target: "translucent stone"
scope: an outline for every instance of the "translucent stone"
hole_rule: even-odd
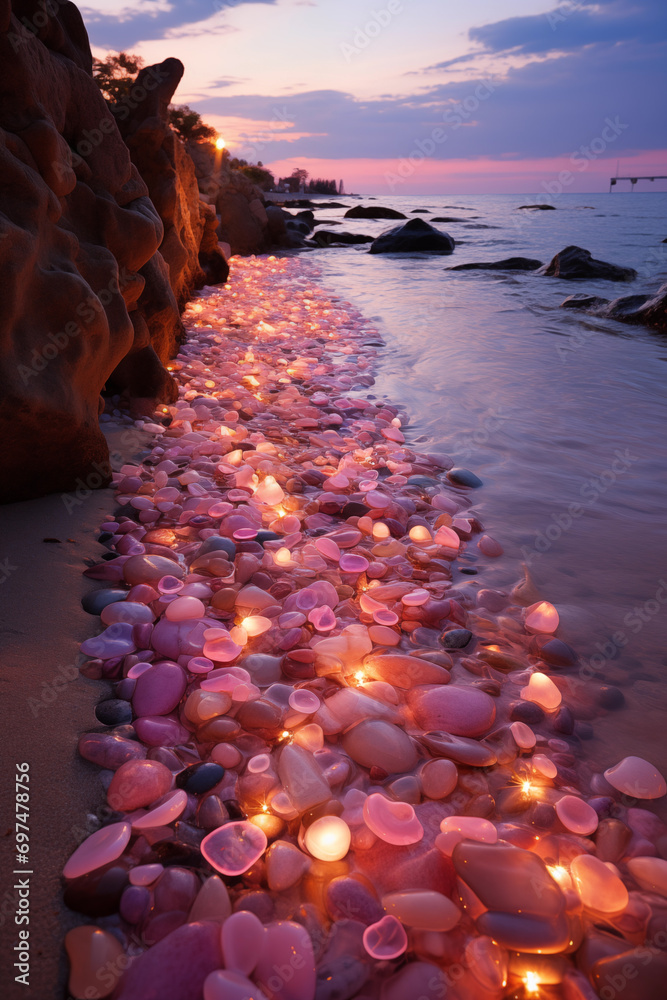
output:
[[[536,736],[532,729],[527,724],[517,721],[510,724],[510,730],[515,741],[518,747],[522,749],[532,749],[536,744]]]
[[[271,890],[281,892],[298,883],[311,865],[311,861],[304,853],[291,843],[283,840],[276,840],[266,852],[266,868],[268,885]]]
[[[655,857],[636,857],[629,859],[626,863],[629,872],[643,890],[667,897],[667,860]]]
[[[429,798],[434,799],[446,798],[456,787],[458,779],[458,771],[453,761],[441,759],[427,762],[423,767],[420,773],[423,794]]]
[[[434,540],[436,544],[437,544],[458,552],[460,545],[460,540],[459,536],[452,528],[442,525],[437,531]]]
[[[363,935],[363,943],[366,950],[371,957],[381,961],[395,959],[404,953],[407,949],[408,942],[407,935],[400,921],[395,916],[387,915],[377,922],[367,927]]]
[[[70,965],[68,985],[70,995],[77,1000],[99,1000],[110,995],[114,989],[125,965],[123,948],[116,937],[104,930],[91,925],[83,925],[70,930],[65,937],[65,946]]]
[[[114,861],[122,855],[129,842],[131,834],[131,826],[129,822],[117,822],[96,831],[80,844],[68,860],[63,870],[64,877],[68,879],[78,878]]]
[[[582,854],[571,861],[570,871],[576,890],[584,906],[595,911],[603,913],[618,913],[627,907],[629,899],[628,891],[621,880],[608,865],[593,856]]]
[[[164,866],[159,863],[138,865],[129,872],[129,880],[132,885],[139,886],[146,886],[151,884],[161,875],[164,870]]]
[[[615,788],[621,792],[634,798],[645,799],[655,799],[664,796],[667,791],[667,785],[663,776],[651,763],[639,757],[630,756],[624,758],[617,764],[604,772],[605,779]]]
[[[118,1000],[147,1000],[151,997],[165,998],[199,998],[203,996],[203,984],[210,973],[221,967],[222,961],[219,927],[211,921],[186,923],[178,927],[134,959],[125,972],[117,994]]]
[[[133,819],[132,824],[134,830],[146,830],[169,825],[177,819],[185,810],[187,803],[187,795],[185,791],[179,789],[166,796],[164,801],[145,815],[137,819]]]
[[[417,762],[417,753],[413,743],[403,730],[393,724],[380,720],[369,720],[356,725],[343,736],[341,741],[345,750],[355,762],[369,769],[374,766],[382,767],[388,774],[404,773],[413,769]]]
[[[183,621],[189,619],[197,619],[202,618],[205,614],[205,607],[201,600],[195,597],[187,596],[178,598],[167,605],[165,612],[166,618],[172,621]]]
[[[538,704],[547,711],[553,711],[561,704],[562,698],[561,692],[551,679],[546,674],[539,672],[534,672],[530,677],[528,686],[521,689],[521,698],[525,700],[534,702]]]
[[[203,1000],[267,1000],[267,995],[245,976],[232,971],[217,970],[208,974],[203,987]]]
[[[549,919],[553,919],[564,912],[565,900],[560,888],[554,883],[542,859],[532,852],[500,843],[493,845],[463,841],[454,849],[453,860],[457,874],[473,891],[489,910]]]
[[[386,682],[402,689],[408,689],[419,685],[436,684],[446,684],[449,680],[449,672],[442,667],[427,660],[398,653],[387,653],[382,655],[373,655],[366,658],[363,665],[363,670],[369,677]]]
[[[201,843],[201,852],[212,867],[223,874],[233,876],[242,874],[252,867],[263,854],[267,846],[267,839],[264,833],[256,826],[246,821],[238,821],[229,823],[207,835]]]
[[[345,553],[340,557],[339,566],[342,572],[346,573],[357,574],[364,572],[369,568],[369,561],[363,556],[350,553]]]
[[[499,991],[506,986],[508,977],[508,953],[489,937],[482,936],[470,940],[466,946],[465,951],[466,963],[479,983],[486,989],[492,991]]]
[[[582,799],[572,795],[566,795],[557,801],[555,807],[560,822],[571,832],[583,836],[589,836],[597,829],[599,820],[598,814],[591,806]]]
[[[320,769],[308,752],[301,747],[293,744],[288,744],[281,751],[278,763],[278,773],[283,786],[295,808],[300,812],[304,812],[329,800],[331,796],[331,791]]]
[[[525,625],[528,630],[537,633],[544,633],[549,634],[553,633],[557,630],[559,623],[559,616],[557,611],[553,605],[545,601],[539,601],[526,609]]]
[[[231,915],[223,924],[221,940],[225,969],[233,971],[248,976],[252,973],[260,958],[264,942],[264,926],[254,913],[242,910]]]
[[[421,588],[417,588],[401,596],[401,603],[408,607],[417,607],[422,606],[430,600],[431,596],[430,592],[428,590]]]
[[[414,808],[409,803],[393,801],[378,793],[374,793],[368,796],[364,803],[363,812],[364,821],[374,834],[387,843],[401,846],[417,843],[423,838],[424,830],[416,815]]]
[[[320,860],[332,862],[342,859],[348,852],[351,840],[350,829],[345,821],[336,815],[321,817],[307,827],[304,837],[304,844],[309,853]]]
[[[313,753],[318,750],[322,749],[324,742],[324,737],[322,728],[317,723],[311,723],[298,729],[294,737],[294,743]]]
[[[382,899],[382,905],[388,914],[394,916],[406,926],[418,929],[445,932],[452,930],[461,919],[461,911],[451,900],[440,892],[424,890],[413,890],[387,894]]]
[[[488,820],[473,816],[456,816],[448,816],[440,822],[440,833],[450,838],[447,842],[451,846],[451,850],[445,852],[451,855],[455,842],[452,834],[456,834],[459,840],[465,839],[488,844],[495,844],[498,840],[498,833],[494,824]],[[440,849],[440,844],[436,838],[436,846]]]
[[[331,608],[326,605],[315,608],[308,613],[308,621],[314,626],[317,631],[324,632],[330,631],[336,627],[336,618]]]
[[[132,703],[134,711],[137,716],[159,716],[166,715],[174,710],[179,704],[187,686],[187,675],[181,666],[174,662],[161,662],[155,664],[138,678],[132,698]]]
[[[277,921],[266,926],[264,948],[253,977],[273,1000],[314,1000],[316,980],[315,963],[311,939],[306,929],[299,924],[289,921]]]
[[[546,756],[542,754],[534,754],[531,759],[531,763],[534,769],[538,771],[541,775],[550,779],[554,778],[558,774],[556,765]]]
[[[113,810],[128,812],[150,805],[170,790],[173,782],[173,775],[165,765],[157,761],[149,760],[129,761],[121,766],[115,773],[107,791],[107,800]]]

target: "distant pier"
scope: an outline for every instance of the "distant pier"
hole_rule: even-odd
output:
[[[630,181],[631,185],[631,191],[634,191],[634,187],[637,182],[643,180],[647,180],[652,182],[656,180],[667,180],[667,175],[653,175],[655,176],[618,177],[618,176],[610,178],[610,185],[609,192],[611,193],[613,187],[620,181]]]

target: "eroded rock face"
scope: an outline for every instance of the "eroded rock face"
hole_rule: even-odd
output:
[[[91,58],[86,32],[77,9],[72,4],[56,5],[42,28],[44,9],[37,2],[5,3],[0,6],[0,171],[4,180],[0,191],[0,260],[4,284],[0,310],[0,426],[5,458],[0,500],[15,500],[74,487],[78,480],[98,486],[109,478],[108,449],[97,422],[101,389],[142,333],[137,304],[146,284],[140,270],[154,256],[164,229],[106,104],[90,74]],[[17,15],[36,28],[30,31]]]

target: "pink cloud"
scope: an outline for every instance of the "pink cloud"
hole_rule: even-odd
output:
[[[572,164],[569,156],[520,160],[490,158],[435,160],[427,157],[421,162],[411,163],[404,159],[313,159],[298,157],[266,164],[276,177],[288,176],[296,166],[305,168],[312,177],[343,179],[346,192],[394,195],[407,194],[525,193],[540,192],[555,194],[599,191],[608,190],[609,178],[615,175],[617,158],[601,158]],[[619,175],[624,176],[667,174],[667,150],[659,151],[634,151],[620,157]],[[645,183],[638,190],[665,190],[665,182]],[[630,190],[629,184],[619,184],[618,190]]]

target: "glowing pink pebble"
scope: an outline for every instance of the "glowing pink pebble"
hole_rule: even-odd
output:
[[[324,536],[316,539],[315,544],[316,548],[324,557],[336,562],[340,559],[340,550],[338,545],[331,539]]]
[[[220,631],[221,635],[212,639],[206,639],[203,651],[205,657],[209,658],[215,662],[230,662],[237,658],[243,650],[242,646],[235,643],[231,638],[228,633],[222,633],[221,630],[206,630],[209,631]]]
[[[306,613],[314,609],[318,604],[318,598],[316,593],[309,588],[305,588],[297,593],[295,600],[298,609]]]
[[[440,822],[440,829],[442,833],[457,832],[464,838],[487,844],[495,844],[498,840],[498,835],[496,827],[491,821],[476,817],[455,815],[447,817]]]
[[[306,622],[306,616],[300,612],[295,611],[293,612],[287,612],[281,615],[278,619],[279,626],[283,629],[298,628]]]
[[[152,667],[152,663],[141,661],[132,666],[128,671],[126,676],[131,679],[136,679]]]
[[[534,769],[544,776],[550,779],[554,778],[557,774],[557,767],[546,755],[540,754],[535,754],[531,759],[531,763]]]
[[[221,764],[224,768],[236,768],[241,762],[242,758],[238,749],[230,744],[225,743],[221,743],[214,746],[209,757],[213,762]]]
[[[323,632],[330,631],[336,627],[336,617],[331,608],[327,605],[323,605],[313,609],[308,615],[308,619],[314,626],[317,630]]]
[[[63,876],[68,879],[78,878],[106,865],[119,858],[123,853],[131,838],[131,826],[129,822],[118,822],[104,827],[92,834],[76,849],[67,862],[63,870]]]
[[[400,641],[400,634],[394,630],[388,627],[379,625],[374,625],[369,627],[368,632],[369,637],[372,642],[377,645],[394,646],[398,645]]]
[[[595,809],[582,799],[572,795],[566,795],[556,803],[555,808],[559,819],[563,826],[571,832],[583,836],[589,836],[597,829],[599,819]]]
[[[520,695],[523,700],[531,701],[539,705],[544,709],[551,712],[560,706],[562,699],[562,695],[559,689],[548,675],[538,671],[530,675],[529,684],[521,689]]]
[[[341,556],[339,563],[340,569],[344,572],[358,574],[366,571],[370,565],[368,560],[364,557],[356,554],[346,553]]]
[[[260,828],[247,821],[236,821],[224,825],[206,836],[201,843],[201,852],[212,867],[222,874],[232,876],[243,874],[254,865],[267,848],[267,837]]]
[[[187,802],[187,793],[180,789],[173,792],[159,805],[132,823],[133,829],[138,830],[154,829],[163,826],[167,826],[179,817],[185,809]]]
[[[264,753],[265,754],[259,754],[251,758],[250,759],[247,764],[247,769],[249,773],[256,774],[262,773],[268,769],[271,763],[271,759],[269,755]]]
[[[244,501],[248,500],[249,496],[249,491],[244,490],[240,489],[233,489],[228,491],[227,496],[229,500],[235,502]]]
[[[526,609],[525,626],[529,631],[548,634],[553,633],[557,630],[559,623],[559,616],[555,607],[547,601],[542,601],[534,604]]]
[[[184,586],[184,582],[175,577],[167,575],[158,581],[157,586],[159,593],[164,594],[177,594]]]
[[[206,609],[202,601],[195,597],[189,597],[178,597],[167,605],[165,616],[169,621],[182,621],[192,619],[200,619],[205,615]]]
[[[130,884],[136,886],[146,886],[151,884],[161,875],[164,870],[164,866],[159,863],[140,865],[130,870],[129,875]]]
[[[642,758],[634,756],[627,756],[617,764],[604,772],[604,777],[615,788],[625,794],[640,799],[656,799],[664,796],[667,790],[665,779],[654,765]]]
[[[534,733],[527,724],[519,721],[514,721],[510,726],[510,730],[515,741],[518,747],[522,749],[532,749],[536,744],[536,737]]]
[[[428,602],[431,596],[431,594],[426,590],[422,588],[419,588],[406,594],[401,597],[401,603],[408,607],[416,607],[421,606]]]
[[[368,614],[372,614],[376,611],[384,609],[385,606],[365,592],[360,595],[360,605],[362,610]]]
[[[408,803],[391,800],[378,793],[373,793],[364,801],[363,814],[365,823],[374,834],[387,843],[402,846],[417,843],[423,838],[424,832],[423,828],[417,817],[413,806]]]
[[[239,541],[250,541],[257,537],[258,532],[256,529],[248,528],[240,528],[233,532],[233,538]]]
[[[363,935],[364,948],[371,957],[380,961],[396,959],[407,950],[408,939],[402,924],[395,916],[387,915],[377,922],[367,927]]]
[[[187,669],[191,672],[197,674],[205,674],[212,670],[214,666],[213,661],[203,656],[189,658]]]
[[[224,960],[226,970],[245,975],[250,975],[259,961],[264,942],[264,926],[255,914],[249,911],[240,910],[230,915],[223,923],[221,940]],[[225,1000],[230,994],[224,994]]]
[[[281,524],[282,530],[289,535],[296,533],[300,533],[301,523],[299,519],[296,515],[288,515],[282,519]]]
[[[477,544],[478,549],[486,556],[492,558],[496,558],[504,554],[504,550],[501,544],[495,539],[488,535],[484,534],[479,540]]]
[[[457,512],[459,508],[458,504],[444,494],[436,494],[431,500],[432,506],[437,509],[442,510],[448,513],[453,514]]]
[[[458,551],[460,544],[460,539],[457,533],[452,529],[444,525],[437,530],[435,537],[435,542],[440,545]]]
[[[291,708],[298,712],[305,714],[311,714],[317,711],[320,707],[321,702],[317,695],[313,692],[306,689],[297,689],[289,697],[289,704]]]
[[[398,615],[386,608],[382,608],[373,612],[373,619],[378,624],[388,626],[395,625],[399,620]]]
[[[254,637],[262,634],[267,631],[272,627],[272,623],[271,619],[258,615],[253,615],[247,617],[242,620],[242,627],[249,637]]]
[[[392,502],[390,497],[378,491],[372,491],[367,494],[366,498],[366,502],[372,509],[383,509],[389,506]]]

